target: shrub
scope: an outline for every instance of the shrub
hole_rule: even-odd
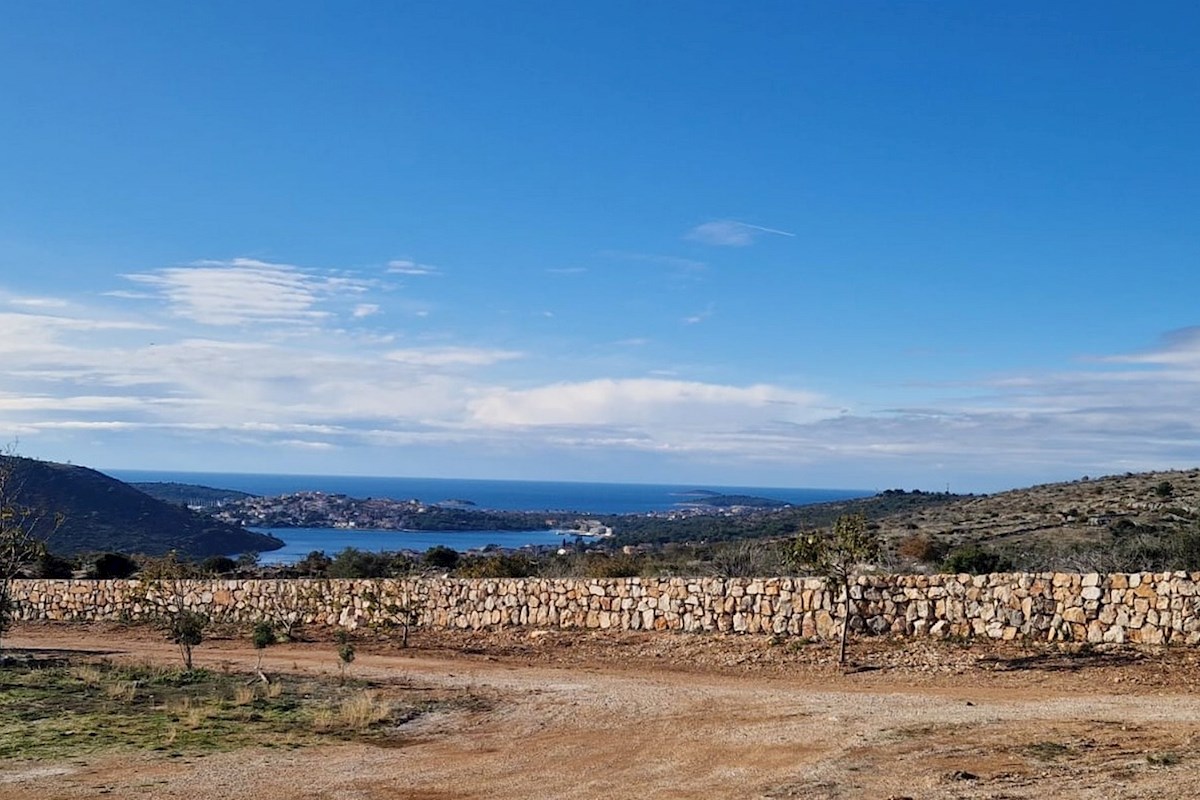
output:
[[[326,574],[332,578],[380,578],[407,573],[411,567],[411,561],[405,556],[393,553],[379,553],[363,551],[353,548],[346,548],[335,556],[326,569]]]
[[[302,575],[316,577],[323,577],[333,561],[322,551],[312,551],[294,565],[297,572]]]
[[[126,555],[118,553],[104,553],[96,558],[91,568],[91,573],[99,580],[126,579],[139,572],[139,566],[136,561]]]
[[[940,561],[946,556],[946,549],[944,544],[929,534],[918,534],[907,535],[898,542],[897,549],[897,554],[902,557],[924,563],[932,563]]]
[[[444,545],[438,545],[428,549],[425,553],[422,560],[425,565],[433,568],[451,570],[457,566],[461,558],[460,552]]]
[[[498,555],[472,558],[462,561],[457,571],[460,576],[468,578],[514,578],[529,577],[537,574],[537,564],[527,557],[519,554],[502,554]]]
[[[620,578],[635,577],[640,574],[640,564],[638,559],[624,554],[612,556],[604,554],[590,554],[584,559],[583,568],[584,576],[590,578]]]
[[[206,559],[200,564],[200,570],[204,573],[210,575],[219,575],[233,572],[237,567],[237,562],[230,558],[222,555],[223,556],[213,556]]]
[[[193,667],[192,649],[203,641],[205,630],[209,622],[208,617],[198,612],[187,610],[182,610],[171,615],[166,622],[166,628],[169,639],[178,645],[186,670],[191,671]]]
[[[47,552],[42,552],[39,556],[35,568],[36,576],[43,579],[68,579],[73,576],[74,564],[68,560]]]
[[[972,545],[953,550],[946,558],[942,565],[942,572],[955,574],[959,573],[984,574],[1009,571],[1012,567],[1011,561],[1001,554]]]

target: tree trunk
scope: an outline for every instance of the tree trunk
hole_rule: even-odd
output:
[[[838,660],[839,665],[844,665],[846,662],[846,648],[850,615],[850,587],[848,581],[842,585],[843,596],[842,609],[842,621]]]

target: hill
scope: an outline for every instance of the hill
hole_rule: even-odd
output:
[[[987,495],[958,495],[892,489],[870,497],[780,509],[763,509],[736,516],[702,515],[679,519],[634,516],[601,518],[615,531],[615,545],[658,545],[788,537],[805,530],[828,527],[841,514],[861,513],[880,532],[894,557],[885,567],[900,570],[942,568],[976,571],[1020,570],[1121,571],[1200,569],[1200,473],[1199,469],[1125,474],[1035,486]],[[961,556],[944,564],[947,555]]]
[[[1019,567],[1061,567],[1086,570],[1152,567],[1156,562],[1168,567],[1171,559],[1161,551],[1166,547],[1179,547],[1182,538],[1200,534],[1200,470],[1134,473],[1035,486],[989,495],[953,498],[947,502],[883,515],[874,520],[888,539],[895,541],[914,536],[925,536],[947,547],[980,546],[1007,553]]]
[[[201,508],[217,507],[226,503],[253,498],[253,494],[230,489],[221,489],[201,485],[172,482],[134,482],[127,484],[142,492],[164,502]]]
[[[277,549],[283,544],[279,539],[245,530],[196,513],[184,507],[160,501],[126,484],[92,469],[11,456],[0,456],[0,468],[7,476],[5,499],[18,505],[35,509],[43,516],[36,533],[52,552],[61,555],[108,551],[160,555],[172,550],[193,557]],[[62,524],[55,530],[53,524],[54,515],[62,515]]]

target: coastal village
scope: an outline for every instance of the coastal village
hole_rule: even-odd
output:
[[[251,497],[228,502],[206,510],[221,521],[245,527],[282,528],[326,528],[380,530],[562,530],[577,536],[612,537],[612,529],[597,520],[571,514],[480,510],[469,501],[457,500],[431,504],[417,499],[397,500],[382,498],[355,499],[343,494],[306,491],[270,497]]]

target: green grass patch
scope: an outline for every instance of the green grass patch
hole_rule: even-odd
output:
[[[407,690],[402,700],[394,687],[283,677],[268,685],[241,674],[122,665],[105,661],[40,663],[33,661],[0,666],[0,759],[56,760],[110,750],[141,750],[181,755],[230,750],[249,746],[298,747],[335,738],[397,743],[403,740],[398,726],[418,715],[457,701]]]

